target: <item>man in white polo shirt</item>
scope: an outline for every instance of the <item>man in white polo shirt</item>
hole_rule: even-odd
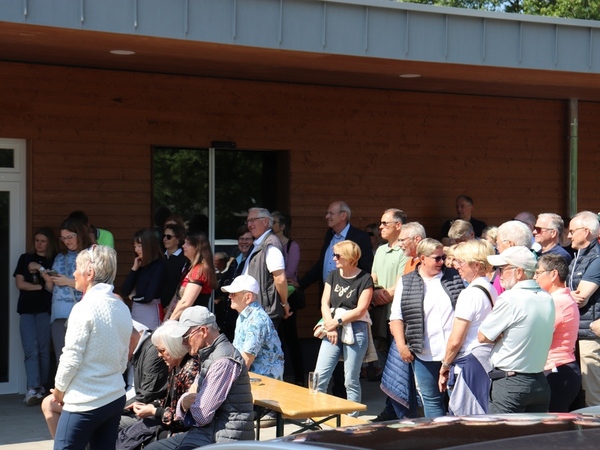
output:
[[[480,343],[494,343],[490,358],[491,363],[494,368],[489,374],[492,381],[489,409],[489,413],[547,412],[550,399],[550,389],[543,372],[552,339],[555,316],[554,304],[551,296],[546,292],[532,279],[536,268],[536,259],[531,250],[523,246],[515,246],[505,250],[499,255],[488,256],[488,260],[492,265],[500,267],[502,287],[507,290],[499,296],[492,312],[488,315],[479,328],[478,339]]]

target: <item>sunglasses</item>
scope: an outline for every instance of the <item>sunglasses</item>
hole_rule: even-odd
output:
[[[446,259],[446,255],[436,256],[434,256],[426,255],[430,258],[434,259],[436,263],[447,260]]]
[[[333,254],[333,258],[338,259],[342,258],[343,257],[339,254],[335,253]]]
[[[163,239],[169,240],[173,238],[174,236],[170,234],[164,234],[163,237]]]

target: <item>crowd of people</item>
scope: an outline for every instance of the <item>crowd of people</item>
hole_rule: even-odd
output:
[[[61,225],[58,241],[49,227],[34,231],[32,251],[21,256],[14,274],[20,293],[18,308],[27,379],[26,405],[41,404],[56,448],[110,448],[189,449],[210,443],[253,438],[253,410],[248,371],[282,380],[285,360],[289,358],[295,383],[305,385],[306,366],[297,330],[297,314],[305,305],[304,289],[319,283],[321,320],[315,326],[315,337],[322,339],[314,369],[319,375],[317,389],[361,403],[361,376],[380,381],[387,400],[374,421],[405,417],[512,412],[570,411],[580,399],[581,405],[600,405],[600,289],[600,223],[596,214],[584,210],[567,222],[554,213],[531,214],[524,211],[496,228],[472,217],[473,199],[463,194],[456,201],[457,218],[443,224],[440,241],[427,237],[423,225],[408,221],[406,213],[393,207],[384,211],[380,222],[364,231],[351,225],[351,209],[345,201],[331,202],[324,217],[328,226],[318,260],[303,276],[299,277],[300,246],[290,238],[291,218],[281,213],[252,207],[239,231],[237,254],[213,253],[205,232],[173,215],[158,229],[141,229],[131,238],[135,256],[119,295],[113,292],[117,265],[112,234],[92,226],[84,212],[75,210]],[[51,341],[56,355],[57,377],[50,381]],[[274,417],[264,417],[260,426],[274,425]]]

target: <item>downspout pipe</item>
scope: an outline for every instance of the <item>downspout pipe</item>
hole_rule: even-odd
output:
[[[578,99],[569,99],[569,172],[568,187],[569,191],[568,204],[568,213],[569,217],[573,217],[577,214],[578,182]]]

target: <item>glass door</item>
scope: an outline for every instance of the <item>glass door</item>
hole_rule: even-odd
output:
[[[23,360],[19,331],[19,319],[16,309],[18,294],[12,274],[16,265],[19,255],[24,252],[26,231],[25,226],[25,141],[8,139],[0,139],[0,300],[0,356],[0,394],[21,392],[25,391],[25,382]]]

